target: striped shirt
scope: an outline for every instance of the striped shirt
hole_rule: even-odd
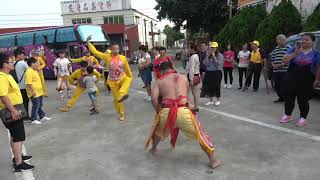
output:
[[[283,62],[283,57],[290,48],[291,47],[287,45],[281,48],[277,47],[272,51],[271,56],[271,62],[274,64],[282,64]],[[282,68],[278,69],[273,69],[273,72],[287,72],[288,66],[289,65],[285,64],[284,65]]]

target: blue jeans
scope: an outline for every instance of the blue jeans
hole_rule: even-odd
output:
[[[39,96],[39,97],[31,99],[32,104],[31,119],[33,121],[38,120],[38,116],[41,119],[45,117],[45,113],[42,109],[43,103],[43,96]]]
[[[89,92],[88,95],[91,101],[94,102],[96,101],[96,91],[94,92]]]

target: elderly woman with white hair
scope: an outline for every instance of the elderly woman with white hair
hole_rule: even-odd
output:
[[[272,77],[274,81],[275,85],[275,90],[278,96],[278,99],[274,101],[274,103],[283,102],[284,102],[284,98],[282,93],[281,92],[281,86],[283,79],[285,76],[287,72],[288,68],[288,64],[283,63],[283,58],[286,53],[290,47],[291,46],[285,45],[286,40],[286,36],[282,34],[281,34],[276,37],[277,47],[272,51],[271,56],[271,62],[273,70],[272,73]]]

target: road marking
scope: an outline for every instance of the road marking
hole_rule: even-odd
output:
[[[237,120],[253,124],[271,129],[276,130],[287,133],[292,134],[306,138],[311,140],[318,141],[320,142],[320,136],[318,136],[303,132],[290,129],[274,125],[261,122],[262,121],[255,120],[240,116],[236,115],[221,111],[210,109],[205,107],[199,106],[200,109],[204,110],[217,114]],[[131,91],[136,92],[136,93],[145,95],[148,93],[139,90],[131,89]]]
[[[34,176],[33,171],[28,171],[24,172],[17,172],[13,174],[15,174],[16,180],[35,180]],[[10,147],[11,157],[12,157],[11,160],[14,156],[10,145],[10,142],[11,136],[9,131],[8,131],[9,147]],[[26,155],[26,153],[27,155],[26,150],[24,143],[22,146],[22,153]]]

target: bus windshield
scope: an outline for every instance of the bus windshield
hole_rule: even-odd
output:
[[[80,36],[80,41],[85,42],[88,36],[92,35],[92,42],[109,42],[109,41],[105,35],[102,28],[99,26],[82,25],[77,27],[77,30]]]

